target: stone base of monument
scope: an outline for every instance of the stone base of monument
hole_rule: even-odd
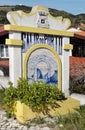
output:
[[[54,116],[68,114],[70,112],[71,113],[76,112],[76,109],[74,108],[79,108],[80,104],[81,103],[77,100],[70,97],[69,97],[65,100],[61,101],[57,101],[57,102],[59,106],[58,108],[53,108],[53,109],[49,107],[49,115]],[[15,109],[16,109],[15,113],[17,120],[21,123],[26,123],[26,121],[31,120],[34,118],[40,117],[44,117],[48,115],[45,115],[42,113],[33,112],[29,107],[30,106],[24,105],[26,104],[19,102],[21,101],[17,101],[16,104]]]

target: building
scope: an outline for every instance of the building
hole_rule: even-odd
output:
[[[8,82],[9,78],[9,58],[8,51],[8,47],[5,43],[5,39],[8,38],[8,32],[4,30],[4,27],[2,26],[0,26],[0,88],[5,87],[7,87]]]
[[[70,42],[73,46],[72,55],[70,58],[70,76],[73,78],[75,78],[83,75],[84,77],[85,73],[85,31],[80,30],[75,32],[74,33],[74,37],[72,37]]]
[[[74,48],[72,52],[72,56],[79,57],[85,57],[85,31],[79,31],[74,33],[74,37],[72,38],[71,39],[71,44],[73,44]]]

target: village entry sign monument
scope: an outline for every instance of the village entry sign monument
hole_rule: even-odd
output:
[[[6,43],[9,47],[9,56],[10,82],[11,80],[15,86],[19,77],[23,77],[27,79],[31,82],[39,80],[43,81],[47,84],[52,85],[50,84],[54,84],[65,93],[66,96],[70,95],[69,94],[69,60],[70,52],[73,48],[73,47],[70,43],[70,37],[73,37],[73,33],[67,31],[68,28],[71,24],[70,20],[66,18],[58,17],[54,18],[56,17],[51,16],[47,8],[40,6],[34,6],[29,14],[26,13],[22,11],[16,11],[8,12],[7,17],[10,23],[9,25],[5,25],[4,28],[5,30],[9,31],[9,39],[6,39]]]

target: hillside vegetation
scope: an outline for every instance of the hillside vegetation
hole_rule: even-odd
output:
[[[78,27],[77,26],[81,23],[85,23],[85,14],[82,14],[74,15],[70,13],[63,11],[64,10],[61,11],[54,9],[49,8],[49,11],[51,15],[57,17],[58,16],[62,16],[64,18],[69,18],[71,20],[72,24],[72,26]],[[32,7],[30,7],[22,5],[17,5],[15,6],[0,6],[0,24],[8,24],[9,23],[6,17],[7,12],[11,11],[22,10],[27,13],[29,13],[31,11]]]

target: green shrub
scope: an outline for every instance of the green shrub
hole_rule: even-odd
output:
[[[70,94],[74,93],[85,94],[85,84],[83,84],[83,83],[78,81],[78,80],[70,78],[70,84],[69,91],[70,89]]]
[[[65,99],[65,97],[63,93],[54,85],[52,85],[50,86],[42,82],[34,82],[30,84],[29,84],[28,80],[21,78],[18,80],[17,87],[14,87],[12,83],[10,82],[9,81],[9,86],[5,91],[5,96],[4,100],[8,107],[8,111],[7,109],[8,115],[13,114],[12,111],[13,113],[13,107],[12,107],[14,103],[18,100],[27,105],[34,111],[37,112],[44,112],[42,113],[47,114],[49,112],[48,105],[50,105],[52,107],[59,107],[58,103],[57,105],[57,100],[61,100]],[[11,107],[11,111],[10,109]]]

